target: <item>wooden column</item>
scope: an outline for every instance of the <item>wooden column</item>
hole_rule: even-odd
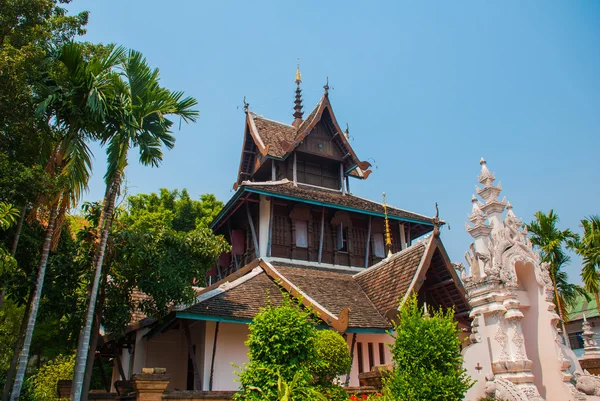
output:
[[[407,247],[410,246],[411,246],[411,241],[410,228],[410,224],[408,225],[407,236]]]
[[[350,193],[350,186],[349,181],[350,183],[349,176],[347,176],[346,179],[346,193]]]
[[[351,365],[353,364],[354,356],[354,351],[356,344],[356,338],[357,334],[355,333],[354,332],[352,339],[350,353],[351,361]],[[349,384],[350,380],[350,373],[349,373],[346,375],[345,384],[346,388]]]
[[[272,240],[273,222],[273,218],[274,204],[273,199],[271,199],[270,206],[269,229],[268,236],[267,252],[267,256],[270,257],[271,255]]]
[[[257,237],[255,229],[253,220],[250,212],[249,203],[246,201],[245,203],[247,214],[249,224],[254,244],[256,257],[260,257],[260,251]]]
[[[212,352],[211,365],[209,384],[209,391],[212,391],[213,389],[214,366],[216,351],[218,334],[219,330],[219,322],[216,322]]]
[[[346,192],[345,184],[344,175],[343,163],[340,163],[340,178],[341,190],[344,195]]]
[[[296,151],[294,151],[293,158],[293,183],[295,187],[297,184],[297,160]]]
[[[406,249],[407,245],[406,241],[405,226],[404,224],[399,224],[400,232],[400,236],[401,250]]]
[[[227,226],[230,238],[231,244],[233,247],[233,240],[231,227],[230,220],[227,221]],[[235,269],[236,271],[239,270],[239,266],[238,261],[236,256],[233,252],[233,248],[231,253],[235,264]]]
[[[201,380],[199,373],[196,359],[189,328],[189,324],[187,320],[183,319],[182,322],[183,327],[185,336],[187,341],[188,351],[188,355],[192,362],[195,386],[197,391],[202,391],[202,387]]]
[[[320,228],[320,238],[318,254],[318,263],[321,263],[322,259],[323,246],[324,236],[324,225],[325,207],[322,207],[321,221]]]
[[[372,216],[369,216],[368,225],[368,230],[366,243],[365,260],[365,268],[367,268],[369,263],[370,240],[371,236],[372,218]]]

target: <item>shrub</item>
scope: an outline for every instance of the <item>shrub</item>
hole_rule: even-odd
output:
[[[331,330],[317,330],[314,345],[317,358],[311,366],[311,371],[318,382],[323,384],[330,383],[338,376],[344,375],[349,373],[351,369],[351,358],[348,346],[346,342],[342,336],[336,332]]]
[[[59,400],[57,396],[57,384],[59,380],[68,380],[72,379],[73,375],[75,360],[75,355],[67,356],[58,355],[59,356],[43,365],[38,371],[36,375],[31,378],[31,387],[30,392],[33,399],[38,400],[52,401]]]
[[[249,362],[238,376],[241,387],[240,392],[236,394],[236,399],[253,400],[278,400],[279,387],[284,383],[288,386],[288,400],[304,400],[310,391],[317,398],[317,393],[313,386],[313,377],[309,370],[310,362],[317,358],[314,345],[316,334],[316,330],[312,321],[310,312],[302,310],[284,295],[282,304],[277,307],[269,305],[261,310],[253,319],[253,323],[250,327],[250,334],[247,341]]]
[[[386,386],[395,399],[410,401],[461,401],[466,392],[474,383],[462,366],[462,356],[460,352],[461,341],[459,337],[460,332],[454,319],[454,310],[437,310],[432,317],[424,317],[421,308],[420,309],[415,295],[406,301],[399,312],[399,322],[395,327],[394,342],[391,347],[392,357],[395,363],[395,369],[385,381]]]

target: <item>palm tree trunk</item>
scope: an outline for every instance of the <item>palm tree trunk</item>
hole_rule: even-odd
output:
[[[49,256],[50,247],[56,221],[58,210],[58,202],[52,205],[41,253],[38,269],[38,274],[37,281],[33,296],[31,308],[28,318],[27,327],[22,349],[21,354],[19,358],[18,367],[13,388],[10,399],[12,401],[16,401],[19,399],[26,370],[32,338],[40,302],[46,270],[47,263]]]
[[[91,382],[95,358],[95,353],[99,336],[100,325],[101,317],[101,306],[99,301],[98,309],[97,307],[94,316],[94,322],[92,328],[88,357],[87,358],[83,384],[81,397],[81,401],[87,401],[90,389]]]
[[[120,174],[117,173],[110,185],[111,189],[106,192],[107,197],[104,203],[106,208],[106,212],[103,219],[103,226],[101,232],[100,243],[96,250],[96,257],[94,258],[95,268],[95,274],[90,296],[85,325],[79,337],[71,398],[74,401],[80,401],[83,388],[83,384],[88,353],[89,352],[90,338],[94,317],[94,313],[102,271],[102,266],[109,232],[111,227],[116,195],[120,186]]]
[[[562,335],[563,339],[563,343],[567,346],[569,345],[568,342],[568,338],[565,325],[564,311],[563,307],[556,283],[556,280],[554,276],[552,278],[553,282],[556,302],[556,305],[558,310],[558,314],[561,320]]]
[[[13,354],[7,375],[5,384],[3,390],[2,401],[8,401],[13,381],[16,371],[18,361],[21,349],[22,349],[25,332],[27,325],[27,317],[30,311],[33,298],[33,293],[32,291],[28,297],[28,301],[26,306],[16,342],[13,350]]]

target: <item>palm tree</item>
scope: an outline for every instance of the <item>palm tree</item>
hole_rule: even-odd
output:
[[[576,253],[582,257],[583,261],[583,265],[581,274],[586,290],[595,294],[598,311],[600,312],[600,298],[598,294],[600,291],[600,274],[598,270],[600,267],[600,216],[594,215],[580,221],[584,231],[583,236],[570,242],[570,246]]]
[[[88,352],[92,352],[94,344],[90,344],[90,339],[96,302],[102,274],[102,267],[109,231],[111,226],[116,197],[119,192],[128,161],[127,156],[130,149],[139,148],[139,161],[144,165],[159,166],[163,156],[162,149],[163,145],[170,149],[174,146],[175,139],[171,134],[172,121],[164,117],[168,115],[178,116],[186,122],[195,122],[199,112],[192,109],[198,102],[192,97],[183,98],[183,92],[172,92],[160,86],[158,69],[151,69],[141,53],[131,50],[121,65],[123,78],[116,86],[116,100],[107,119],[109,128],[103,140],[107,147],[108,168],[104,178],[107,186],[103,203],[103,209],[99,225],[100,239],[94,258],[95,274],[90,296],[85,325],[79,338],[72,392],[72,400],[79,401],[82,395]]]
[[[553,282],[555,294],[554,301],[558,312],[564,324],[568,319],[568,315],[567,308],[574,305],[577,295],[581,295],[587,298],[589,296],[583,288],[575,284],[569,283],[567,273],[562,270],[569,263],[569,258],[565,253],[564,245],[578,237],[570,230],[568,229],[560,231],[557,227],[559,220],[558,215],[551,209],[547,215],[540,211],[535,213],[535,219],[530,223],[526,225],[529,233],[531,242],[540,252],[542,262],[549,263],[550,267],[549,270],[550,276]]]
[[[102,119],[106,112],[107,101],[112,95],[112,69],[121,59],[125,49],[109,46],[106,52],[86,60],[84,48],[81,44],[70,43],[61,47],[51,61],[52,77],[48,73],[35,89],[40,100],[37,111],[40,117],[45,117],[51,125],[51,150],[46,168],[57,181],[57,189],[53,197],[40,201],[47,206],[47,224],[38,267],[38,273],[30,310],[27,319],[27,328],[18,362],[18,367],[10,400],[16,401],[20,395],[29,355],[29,351],[40,301],[49,253],[52,243],[57,237],[62,219],[67,210],[75,205],[85,190],[91,173],[91,161],[92,155],[87,142],[96,138],[95,134],[101,126]]]

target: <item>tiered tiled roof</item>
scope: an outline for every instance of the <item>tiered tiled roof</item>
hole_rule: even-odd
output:
[[[353,272],[339,269],[323,268],[317,268],[272,262],[273,266],[287,279],[299,288],[304,294],[317,302],[334,315],[339,315],[344,308],[350,308],[349,323],[349,328],[364,328],[387,329],[392,327],[370,301],[359,285],[353,278]],[[260,309],[266,305],[268,300],[275,305],[280,304],[282,297],[280,288],[264,271],[257,275],[236,285],[234,280],[232,287],[212,297],[202,301],[188,308],[183,312],[207,316],[216,316],[224,318],[237,319],[248,321],[252,319]]]
[[[279,195],[283,197],[285,196],[329,205],[369,212],[384,216],[384,208],[382,204],[349,194],[344,194],[339,191],[324,189],[317,187],[301,185],[300,183],[295,187],[292,182],[285,180],[278,183],[260,184],[262,183],[242,183],[248,192],[266,192],[275,196]],[[390,206],[387,207],[388,216],[392,217],[398,217],[433,226],[433,219],[429,217],[414,213]]]
[[[404,297],[408,290],[416,274],[425,253],[429,240],[416,244],[402,251],[395,254],[390,257],[355,276],[355,279],[359,284],[362,289],[377,308],[380,313],[384,315],[391,310],[397,309],[400,301],[399,297]]]

